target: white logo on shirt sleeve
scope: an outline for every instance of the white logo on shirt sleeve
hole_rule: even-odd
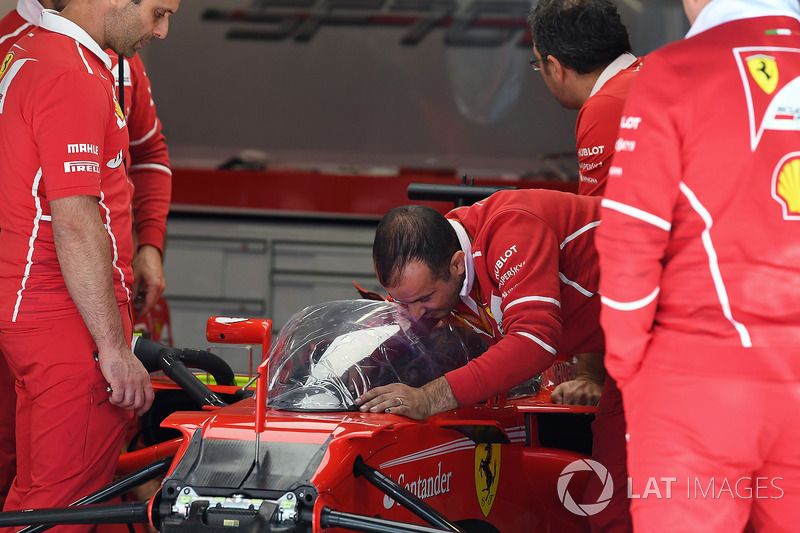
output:
[[[67,145],[67,154],[86,153],[97,155],[99,153],[97,145],[85,143],[75,143]]]
[[[120,150],[120,151],[115,158],[107,162],[107,166],[110,168],[115,169],[119,167],[122,163],[124,161],[124,157],[123,150]]]
[[[74,161],[70,162],[64,162],[64,169],[65,173],[78,172],[87,172],[100,173],[100,167],[99,163],[91,161]]]

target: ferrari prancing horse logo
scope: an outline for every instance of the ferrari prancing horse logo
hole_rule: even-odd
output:
[[[475,450],[475,483],[478,501],[484,516],[488,517],[496,496],[500,472],[501,454],[501,444],[478,444]]]
[[[754,80],[767,95],[772,94],[775,90],[778,84],[779,70],[775,58],[764,54],[759,54],[746,58],[748,69]]]
[[[2,79],[14,57],[14,52],[12,51],[7,54],[4,59],[0,68],[0,79]]]

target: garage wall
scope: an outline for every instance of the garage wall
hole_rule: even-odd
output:
[[[152,42],[142,52],[175,167],[214,167],[245,150],[256,150],[268,158],[270,166],[298,166],[337,172],[391,175],[401,168],[448,169],[480,176],[519,177],[537,173],[557,160],[573,171],[575,111],[561,109],[528,64],[531,53],[525,20],[530,3],[516,0],[183,0],[165,41]],[[165,266],[175,345],[203,347],[205,320],[215,314],[272,317],[278,329],[295,312],[312,303],[355,296],[352,280],[373,291],[379,288],[372,272],[370,252],[374,225],[332,220],[242,220],[173,214],[169,222],[170,244]],[[635,53],[642,54],[683,35],[688,27],[679,0],[619,0],[620,10],[630,29]],[[242,351],[226,355],[240,372],[251,364]],[[15,0],[0,0],[2,13],[15,8]]]
[[[297,312],[309,305],[327,301],[359,298],[354,282],[365,289],[383,293],[372,269],[371,249],[376,221],[303,220],[291,218],[172,215],[169,220],[169,245],[165,258],[166,298],[170,307],[172,336],[175,347],[210,348],[228,361],[236,372],[247,373],[260,363],[260,352],[252,358],[247,348],[210,345],[205,337],[206,322],[211,315],[272,319],[275,333]]]
[[[172,23],[169,38],[145,48],[144,55],[175,164],[192,166],[214,165],[248,148],[268,153],[273,165],[345,165],[368,172],[385,167],[446,167],[484,175],[504,173],[525,174],[545,155],[573,151],[575,112],[561,109],[528,64],[531,52],[525,19],[530,2],[509,0],[184,0]],[[683,35],[687,27],[680,0],[620,0],[620,9],[631,30],[636,53],[643,53]],[[437,6],[449,6],[451,17],[442,18]],[[414,24],[433,24],[416,34]]]
[[[214,166],[249,148],[265,153],[273,165],[323,166],[337,165],[361,172],[390,171],[398,167],[451,168],[480,175],[528,174],[551,154],[569,153],[573,146],[575,112],[561,109],[527,63],[531,53],[524,19],[531,3],[523,0],[183,0],[165,41],[151,43],[142,51],[175,166]],[[641,54],[682,36],[688,27],[679,0],[618,0],[620,11],[630,29],[635,52]],[[15,7],[15,0],[0,0],[0,10],[5,13]]]

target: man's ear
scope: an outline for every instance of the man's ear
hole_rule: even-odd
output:
[[[460,276],[464,273],[466,269],[465,260],[465,252],[461,250],[456,251],[451,258],[449,267],[451,276]]]
[[[560,83],[563,83],[565,78],[566,72],[566,68],[561,61],[552,55],[547,55],[546,59],[547,67],[549,70],[548,74]]]

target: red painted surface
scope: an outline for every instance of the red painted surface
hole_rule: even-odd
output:
[[[181,212],[202,211],[325,216],[349,216],[361,218],[379,218],[391,208],[412,203],[421,203],[445,212],[454,207],[450,202],[411,202],[407,196],[408,185],[412,183],[461,184],[463,179],[455,176],[442,176],[431,173],[404,173],[399,176],[379,176],[332,174],[293,170],[246,171],[242,170],[212,170],[176,168],[173,172],[172,210]],[[474,185],[544,188],[576,192],[578,184],[571,182],[520,180],[515,181],[476,177]]]
[[[569,512],[560,502],[557,485],[564,468],[572,462],[587,457],[577,453],[542,446],[537,442],[536,420],[527,428],[524,415],[526,402],[544,409],[545,399],[534,398],[511,401],[505,407],[472,406],[436,415],[424,421],[413,421],[398,415],[351,412],[323,413],[283,412],[268,408],[265,414],[265,429],[260,435],[260,443],[276,442],[326,445],[326,454],[310,480],[320,493],[315,509],[317,522],[322,504],[339,510],[419,524],[423,522],[362,479],[353,475],[353,463],[358,456],[419,496],[421,490],[425,502],[453,520],[481,520],[492,524],[501,531],[558,532],[583,532],[583,520]],[[247,399],[211,414],[199,412],[180,412],[171,414],[163,426],[182,430],[187,443],[196,428],[203,427],[203,438],[255,441],[253,399]],[[501,457],[493,471],[496,481],[493,487],[494,503],[482,508],[479,502],[487,482],[479,470],[479,460],[486,455],[485,448],[458,431],[459,427],[490,427],[511,440],[491,452]],[[571,494],[582,494],[587,475],[580,471],[570,485]],[[440,488],[430,492],[430,479],[438,480]]]
[[[583,532],[583,520],[566,509],[559,483],[568,464],[588,457],[568,450],[546,447],[541,443],[538,413],[591,413],[595,408],[553,405],[549,402],[550,390],[544,389],[535,396],[468,406],[438,414],[420,422],[390,413],[282,411],[266,406],[266,378],[259,381],[256,396],[210,411],[177,411],[170,414],[160,426],[179,430],[183,437],[120,457],[125,471],[136,470],[157,458],[175,454],[172,469],[177,467],[197,429],[202,431],[202,439],[241,441],[260,445],[290,443],[322,446],[324,455],[308,479],[319,495],[313,506],[314,533],[321,532],[320,515],[323,505],[341,511],[420,525],[423,521],[354,472],[353,466],[358,457],[419,497],[449,519],[491,524],[501,532]],[[269,342],[269,321],[253,319],[208,321],[208,337],[222,343]],[[588,472],[580,471],[568,479],[570,494],[583,494]],[[157,392],[178,387],[165,378],[152,379]],[[233,394],[235,387],[210,386],[218,394]],[[290,490],[292,486],[271,486],[268,490]],[[297,464],[298,473],[303,473],[309,464]],[[219,486],[223,491],[237,488]],[[262,377],[267,369],[262,365]]]

